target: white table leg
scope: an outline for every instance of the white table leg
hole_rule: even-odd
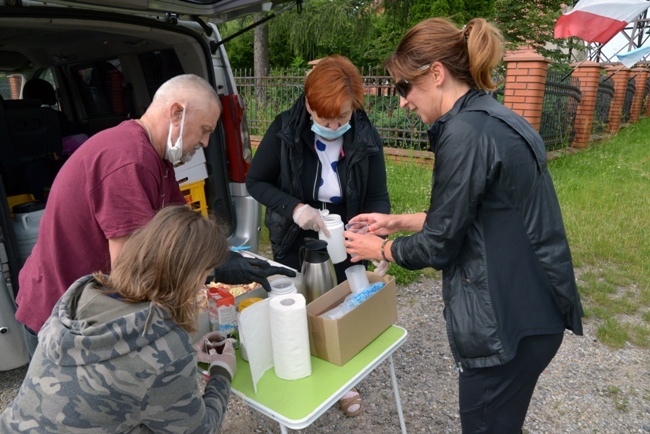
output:
[[[399,417],[402,434],[407,434],[405,425],[405,421],[402,409],[401,401],[395,372],[392,354],[389,357],[390,365],[390,369],[393,386],[394,393]]]
[[[286,426],[285,426],[281,423],[279,423],[281,432],[283,434],[288,434],[288,430],[287,430]]]

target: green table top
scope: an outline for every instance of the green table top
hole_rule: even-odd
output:
[[[277,377],[272,368],[266,371],[256,386],[259,393],[255,394],[248,362],[244,361],[237,350],[237,357],[238,370],[232,384],[233,392],[243,398],[249,405],[288,426],[292,428],[301,428],[310,424],[340,398],[343,394],[357,383],[397,349],[406,339],[407,331],[399,326],[391,326],[342,367],[312,356],[312,375],[298,380],[284,380]]]

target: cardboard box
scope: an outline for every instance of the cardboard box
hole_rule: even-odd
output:
[[[356,308],[337,320],[320,317],[319,315],[340,304],[350,292],[347,280],[337,286],[310,303],[307,307],[308,320],[310,336],[310,349],[312,355],[338,365],[342,366],[390,326],[396,322],[397,316],[396,286],[394,277],[386,275],[383,278],[372,272],[367,272],[370,283],[383,281],[387,284],[380,290]]]
[[[190,160],[185,163],[182,163],[176,166],[176,170],[186,170],[186,169],[197,165],[201,163],[206,163],[205,153],[203,148],[199,148],[195,153]]]

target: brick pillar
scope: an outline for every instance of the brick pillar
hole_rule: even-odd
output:
[[[644,68],[633,68],[631,71],[630,78],[634,77],[636,86],[630,114],[630,123],[637,122],[640,117],[645,88],[646,80],[648,76],[648,70]]]
[[[598,63],[590,61],[586,61],[580,64],[571,64],[575,69],[571,75],[579,79],[580,90],[582,94],[578,105],[574,129],[575,129],[575,137],[571,145],[572,147],[580,149],[587,148],[590,138],[596,104],[600,74],[603,68]]]
[[[607,77],[611,76],[608,81],[611,81],[614,85],[614,96],[611,102],[610,107],[608,125],[609,132],[616,134],[621,127],[621,119],[625,96],[628,78],[631,71],[620,64],[606,66]]]
[[[8,76],[8,77],[11,93],[11,99],[20,99],[20,95],[22,86],[22,79],[23,79],[22,75],[21,75],[16,74]]]
[[[549,60],[537,53],[531,47],[524,47],[514,51],[508,52],[504,60],[507,64],[506,79],[504,93],[504,105],[522,116],[538,131],[540,127],[544,93]]]
[[[641,115],[645,115],[646,117],[650,117],[650,96],[649,96],[647,101],[646,102],[645,111],[646,112]],[[649,72],[648,76],[650,76],[650,72]]]

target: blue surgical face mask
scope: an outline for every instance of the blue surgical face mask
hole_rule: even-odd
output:
[[[352,128],[349,121],[335,130],[323,126],[314,121],[312,124],[311,130],[316,134],[324,138],[324,139],[333,140],[340,138],[344,134]]]

